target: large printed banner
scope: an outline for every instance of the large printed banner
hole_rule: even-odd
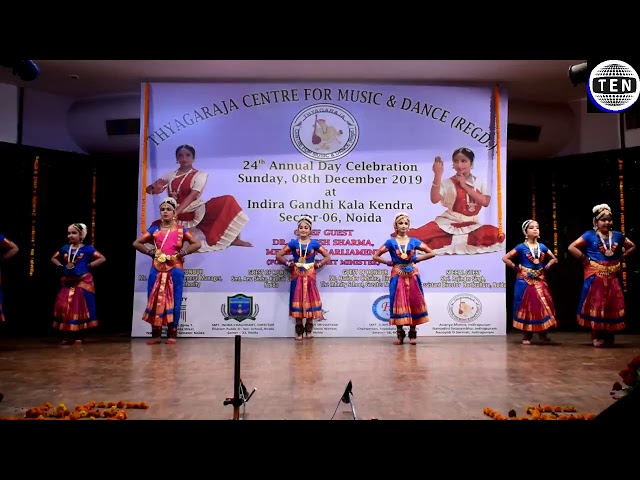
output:
[[[159,219],[159,203],[169,195],[179,198],[180,221],[203,243],[200,252],[187,257],[179,337],[225,337],[239,334],[261,337],[294,337],[294,322],[288,313],[290,272],[274,261],[276,252],[295,238],[298,215],[307,213],[314,218],[312,236],[328,250],[332,262],[317,272],[317,284],[323,303],[324,320],[316,322],[316,336],[351,337],[395,336],[395,327],[389,325],[389,267],[372,262],[373,252],[394,234],[393,220],[398,211],[409,213],[411,233],[437,252],[436,258],[418,264],[431,321],[417,329],[420,336],[500,335],[506,334],[505,269],[501,258],[505,252],[507,94],[498,88],[304,83],[276,84],[188,84],[154,83],[143,89],[143,123],[138,234]],[[150,336],[150,326],[141,320],[146,303],[150,257],[137,254],[132,333],[133,337]],[[195,152],[194,161],[185,152]]]

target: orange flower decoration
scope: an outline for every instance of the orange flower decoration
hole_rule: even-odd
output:
[[[69,420],[92,419],[104,418],[110,420],[124,420],[128,418],[128,415],[124,408],[131,409],[147,409],[152,408],[145,402],[126,402],[122,400],[116,402],[102,402],[91,401],[83,405],[79,404],[75,406],[72,412],[61,402],[55,409],[52,403],[47,402],[38,407],[34,407],[27,410],[24,417],[0,417],[0,420],[37,420],[58,419]],[[105,409],[100,412],[99,408]]]
[[[592,420],[596,418],[596,414],[590,413],[586,414],[578,413],[576,407],[572,406],[564,406],[539,405],[535,406],[527,406],[525,410],[530,417],[524,416],[517,416],[516,410],[510,410],[507,417],[494,410],[489,408],[484,408],[482,413],[496,420],[584,420]],[[576,413],[576,415],[568,414],[570,413]]]

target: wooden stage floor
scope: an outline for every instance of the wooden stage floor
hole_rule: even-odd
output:
[[[420,337],[418,345],[394,346],[392,338],[319,338],[297,342],[292,339],[242,338],[241,373],[247,390],[258,389],[246,406],[243,418],[247,420],[330,420],[348,381],[353,381],[353,400],[359,420],[446,419],[456,420],[487,419],[482,409],[488,407],[505,414],[511,409],[522,415],[527,405],[543,404],[575,406],[580,413],[598,413],[611,404],[610,387],[618,378],[617,374],[640,350],[640,335],[619,335],[615,348],[593,349],[588,333],[551,333],[553,344],[521,346],[519,333],[504,337],[466,338]],[[225,398],[233,395],[234,338],[179,339],[176,345],[145,346],[145,339],[95,337],[80,346],[60,347],[51,339],[0,339],[0,391],[5,395],[0,407],[0,417],[23,416],[27,409],[49,402],[55,405],[65,403],[69,408],[92,401],[148,402],[150,410],[130,410],[129,419],[231,419],[234,407],[222,405]],[[352,420],[351,410],[348,404],[341,403],[333,420]]]

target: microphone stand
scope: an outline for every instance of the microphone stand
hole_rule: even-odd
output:
[[[334,418],[337,411],[341,402],[350,405],[352,413],[353,420],[357,420],[355,405],[353,400],[352,385],[352,381],[350,380],[347,385],[343,394],[341,397],[331,418],[332,419]]]
[[[234,368],[234,397],[226,398],[223,403],[224,406],[233,405],[233,420],[240,420],[240,407],[243,407],[242,419],[244,419],[246,404],[257,390],[255,387],[252,392],[247,395],[248,391],[242,381],[240,375],[240,365],[241,343],[241,335],[235,335],[235,348],[234,359],[235,363]]]

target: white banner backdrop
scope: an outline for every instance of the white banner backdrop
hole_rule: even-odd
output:
[[[195,190],[201,193],[178,217],[203,244],[202,250],[186,258],[180,337],[224,337],[238,333],[259,337],[294,337],[293,320],[288,317],[289,272],[275,262],[275,253],[293,238],[299,213],[314,216],[312,236],[328,250],[333,260],[316,274],[326,320],[316,322],[316,336],[355,337],[395,335],[388,325],[389,268],[372,262],[371,255],[393,232],[393,218],[400,209],[411,215],[411,235],[420,239],[437,252],[436,258],[418,264],[429,310],[430,323],[419,327],[419,335],[502,335],[506,333],[505,268],[501,259],[505,251],[507,93],[494,87],[270,83],[194,84],[154,83],[143,89],[144,134],[141,139],[139,216],[138,233],[146,230],[159,216],[158,206],[170,191],[187,201]],[[132,336],[150,336],[149,325],[142,321],[151,258],[137,254]],[[465,186],[455,178],[460,166],[453,161],[459,152],[472,161]],[[196,153],[189,164],[179,163],[177,151],[185,144]],[[468,196],[469,187],[487,200],[483,205]],[[440,181],[439,199],[433,200],[432,184]],[[170,183],[164,188],[149,188],[160,179]],[[442,161],[441,179],[436,178],[437,158]]]
[[[247,318],[229,316],[229,303],[234,301],[233,296],[220,293],[189,293],[183,299],[179,331],[179,337],[226,337],[238,334],[255,337],[294,337],[294,320],[288,317],[288,298],[283,294],[266,292],[249,295],[240,294],[248,307]],[[504,295],[500,293],[432,293],[426,296],[431,321],[417,328],[418,336],[481,336],[506,334]],[[339,292],[323,294],[324,320],[315,322],[314,335],[318,337],[375,337],[384,336],[395,337],[395,327],[389,325],[389,294]],[[146,304],[146,295],[138,292],[134,298],[134,316],[140,319]],[[132,337],[150,336],[151,331],[147,323],[138,321],[133,323]],[[358,306],[358,315],[353,315],[354,305]]]

